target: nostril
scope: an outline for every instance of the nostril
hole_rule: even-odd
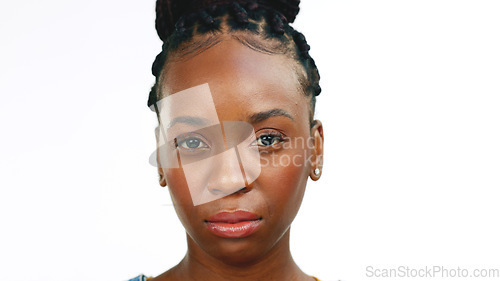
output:
[[[212,194],[217,195],[228,195],[239,192],[246,189],[246,187],[240,187],[238,188],[234,188],[229,190],[221,188],[211,188],[209,189]]]

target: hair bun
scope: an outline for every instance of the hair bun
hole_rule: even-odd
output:
[[[291,23],[294,21],[299,11],[299,6],[300,0],[157,0],[156,5],[156,19],[155,24],[157,32],[161,40],[164,41],[174,32],[176,23],[182,16],[192,12],[196,12],[217,5],[225,5],[235,2],[243,6],[251,5],[256,9],[273,9],[283,14],[287,21]]]

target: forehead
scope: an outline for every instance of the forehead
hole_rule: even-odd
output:
[[[168,62],[161,78],[161,98],[198,85],[208,83],[220,119],[230,120],[243,119],[247,116],[257,112],[278,108],[286,110],[296,118],[302,118],[307,119],[308,114],[309,98],[303,94],[296,69],[297,65],[293,59],[281,54],[267,54],[252,49],[229,37],[223,39],[215,45],[193,57],[183,58]]]

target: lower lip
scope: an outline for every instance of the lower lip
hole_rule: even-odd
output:
[[[261,224],[261,220],[254,220],[250,221],[242,221],[234,224],[230,223],[218,222],[207,222],[207,226],[210,231],[216,235],[223,238],[241,238],[249,236],[253,233],[259,228]]]

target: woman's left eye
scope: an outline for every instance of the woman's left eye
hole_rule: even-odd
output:
[[[280,135],[266,134],[267,135],[262,135],[257,138],[257,145],[262,146],[270,146],[275,145],[281,142],[283,139]]]

